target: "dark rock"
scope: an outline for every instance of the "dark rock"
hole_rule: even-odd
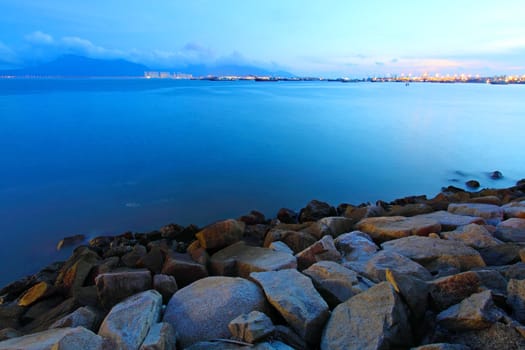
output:
[[[525,219],[525,201],[516,201],[503,205],[503,208],[505,215],[506,218],[518,218]]]
[[[24,334],[21,332],[13,328],[4,328],[0,330],[0,342],[6,340],[23,336]]]
[[[475,189],[480,187],[480,183],[478,181],[474,180],[470,180],[465,183],[467,187]]]
[[[176,350],[176,336],[175,331],[171,325],[171,324],[164,322],[153,324],[149,330],[147,335],[139,350]]]
[[[525,219],[517,218],[510,218],[498,224],[496,228],[495,236],[500,239],[504,241],[511,242],[525,242]]]
[[[124,254],[121,258],[122,263],[126,266],[132,268],[133,268],[137,267],[137,262],[148,253],[146,247],[140,244],[136,244],[129,253]]]
[[[52,297],[36,304],[27,310],[27,311],[23,316],[23,322],[26,324],[20,329],[26,333],[33,333],[47,329],[54,323],[60,319],[76,310],[79,306],[75,299],[71,298],[64,300],[57,297]]]
[[[512,264],[520,261],[520,250],[522,246],[515,243],[503,243],[501,244],[487,247],[479,249],[478,250],[487,266],[498,266]]]
[[[299,216],[299,222],[316,221],[324,217],[335,216],[336,212],[335,208],[329,205],[328,203],[316,200],[312,200],[307,204],[305,208],[301,209]]]
[[[152,277],[150,271],[146,270],[133,270],[129,271],[125,271],[108,273],[98,275],[96,279],[96,285],[99,298],[101,304],[104,308],[109,309],[118,303],[130,296],[152,288]]]
[[[336,237],[342,234],[347,233],[353,230],[354,224],[358,221],[344,217],[334,216],[332,217],[326,217],[318,220],[318,224],[326,227],[328,234],[335,238]]]
[[[102,312],[92,307],[80,307],[71,313],[59,319],[52,324],[49,328],[55,328],[76,327],[80,326],[90,330],[94,332],[97,332],[102,321],[104,316]]]
[[[221,221],[208,226],[196,234],[196,238],[198,239],[201,246],[206,249],[220,249],[241,240],[244,232],[245,224],[242,222],[230,219],[229,220]]]
[[[433,207],[427,204],[423,203],[416,204],[394,205],[393,204],[385,214],[387,216],[401,216],[410,217],[430,213],[434,211]]]
[[[163,299],[163,304],[167,304],[172,296],[179,289],[176,282],[175,277],[162,274],[157,274],[153,276],[153,288],[161,294]]]
[[[505,325],[499,322],[495,322],[491,327],[479,330],[475,330],[464,332],[460,332],[456,333],[452,332],[443,337],[442,341],[446,341],[452,343],[462,344],[476,350],[492,350],[496,349],[515,350],[525,349],[525,339],[518,333],[514,327]]]
[[[282,208],[278,211],[277,216],[278,220],[283,223],[288,224],[294,224],[298,223],[298,214],[294,211],[290,209],[284,208]]]
[[[477,224],[481,225],[485,224],[485,220],[480,217],[467,216],[463,215],[458,215],[450,213],[447,211],[441,210],[432,213],[424,214],[416,216],[419,218],[423,218],[430,219],[438,221],[441,225],[443,231],[450,231],[455,229],[460,226],[471,224]]]
[[[161,273],[164,274],[173,276],[176,280],[179,287],[184,287],[200,279],[208,276],[208,272],[205,266],[194,261],[188,254],[176,253],[171,253],[166,258]]]
[[[497,171],[493,171],[490,175],[490,178],[493,179],[501,179],[503,178],[503,174],[499,171],[495,170]]]
[[[146,268],[154,274],[159,274],[162,269],[164,262],[164,255],[160,247],[152,247],[150,251],[145,255],[140,258],[136,263],[136,266],[140,268]]]
[[[22,315],[26,310],[27,308],[19,306],[16,302],[11,302],[9,303],[0,304],[0,329],[7,328],[13,328],[18,329],[20,325],[20,319]]]
[[[334,243],[332,236],[324,236],[323,238],[300,252],[296,254],[297,260],[297,265],[300,270],[306,269],[311,265],[319,261],[327,260],[339,262],[341,259],[341,255],[337,250]]]
[[[93,251],[86,247],[80,247],[74,250],[73,255],[69,258],[61,269],[55,283],[55,286],[63,290],[68,295],[74,295],[79,288],[87,285],[91,285],[95,282],[88,279],[90,273],[101,261],[100,257]]]
[[[275,331],[274,336],[276,340],[280,340],[290,346],[294,349],[308,349],[307,345],[302,337],[299,336],[294,330],[289,327],[282,325],[275,325]]]
[[[416,324],[420,325],[420,321],[424,318],[428,305],[430,288],[429,284],[419,278],[401,273],[388,269],[386,270],[385,276],[386,280],[391,284],[395,291],[401,295],[403,300],[409,308],[410,312],[410,317],[413,325]]]
[[[494,246],[502,244],[501,241],[493,237],[491,233],[483,226],[475,224],[468,224],[470,225],[461,226],[457,228],[453,231],[447,232],[442,232],[441,235],[444,239],[459,241],[473,248],[478,249]]]
[[[435,310],[440,311],[460,302],[473,294],[483,291],[481,277],[475,272],[469,271],[454,275],[443,277],[430,282],[430,292]]]
[[[277,241],[281,241],[288,245],[295,253],[297,253],[305,249],[311,245],[316,242],[316,238],[310,234],[305,232],[287,230],[277,229],[271,229],[267,234],[264,241],[264,247],[268,247],[272,242]]]
[[[174,240],[179,235],[183,232],[184,229],[185,228],[177,224],[172,223],[164,226],[159,229],[160,232],[162,237]]]
[[[41,332],[7,340],[0,342],[0,350],[26,349],[30,350],[43,349],[52,349],[69,350],[84,349],[103,350],[103,339],[99,336],[88,330],[82,327],[75,328],[62,328],[46,330]]]
[[[258,211],[254,210],[252,210],[249,214],[241,216],[238,220],[245,223],[246,225],[250,225],[265,224],[266,220],[264,214]]]

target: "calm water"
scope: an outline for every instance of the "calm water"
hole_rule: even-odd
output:
[[[386,200],[414,194],[434,195],[446,184],[460,185],[470,178],[479,179],[483,186],[505,187],[525,176],[525,165],[522,154],[525,147],[525,86],[412,84],[408,87],[400,84],[283,83],[120,80],[0,80],[0,239],[0,285],[37,269],[47,263],[65,257],[69,252],[56,253],[54,246],[60,238],[77,233],[93,236],[101,234],[152,230],[170,222],[205,224],[220,219],[239,216],[255,208],[272,217],[283,206],[299,209],[314,197],[334,204]],[[498,169],[506,178],[497,182],[489,179],[486,173]],[[467,173],[465,177],[459,176],[456,171]]]

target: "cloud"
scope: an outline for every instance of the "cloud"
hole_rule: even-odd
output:
[[[69,53],[76,53],[86,55],[90,57],[97,58],[123,58],[127,55],[124,51],[112,49],[105,48],[94,44],[89,40],[78,37],[71,36],[67,36],[60,39],[60,45]]]
[[[26,41],[33,44],[40,45],[46,45],[53,44],[54,42],[54,38],[50,35],[46,33],[40,31],[36,31],[29,34],[28,34],[24,37]]]

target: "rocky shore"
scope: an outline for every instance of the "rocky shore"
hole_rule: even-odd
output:
[[[239,218],[217,222],[203,228],[170,224],[157,231],[97,237],[78,247],[67,261],[51,264],[36,274],[11,283],[0,290],[0,349],[323,349],[397,349],[440,350],[453,349],[525,349],[525,179],[513,187],[469,192],[453,187],[444,188],[436,197],[412,196],[385,203],[334,206],[314,199],[298,212],[283,207],[272,220],[255,211]]]

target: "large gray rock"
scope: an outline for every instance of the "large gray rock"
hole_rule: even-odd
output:
[[[103,350],[103,339],[99,336],[88,330],[82,327],[74,328],[62,328],[52,329],[37,333],[11,339],[0,342],[0,350],[75,350],[79,349],[94,350]]]
[[[98,328],[102,320],[103,316],[102,312],[89,306],[79,308],[72,313],[67,315],[53,323],[49,328],[55,328],[76,327],[81,326],[92,331],[98,331]]]
[[[239,242],[219,251],[212,256],[210,262],[210,270],[214,275],[233,276],[237,276],[247,278],[251,272],[272,271],[297,267],[297,261],[295,257],[287,253],[277,251],[267,248],[256,247],[250,246],[243,242]]]
[[[342,266],[336,262],[328,261],[322,261],[312,265],[307,269],[302,272],[311,278],[316,288],[331,307],[334,307],[347,300],[351,297],[366,290],[371,287],[373,283],[360,276],[355,272]]]
[[[318,343],[322,329],[329,315],[329,309],[326,303],[315,289],[310,279],[296,270],[289,269],[278,271],[253,273],[249,276],[258,283],[263,289],[268,300],[274,307],[284,318],[292,328],[312,346]]]
[[[98,275],[95,280],[98,295],[100,302],[103,307],[108,309],[130,296],[140,292],[148,290],[152,288],[152,280],[151,273],[147,270],[129,270],[131,271],[126,271],[106,273]]]
[[[441,225],[435,220],[431,219],[414,217],[393,216],[391,217],[378,217],[366,218],[360,221],[356,225],[357,229],[370,235],[375,242],[383,242],[413,235],[426,236],[431,233],[439,233],[441,230]]]
[[[162,323],[157,323],[151,326],[147,335],[139,349],[140,350],[176,350],[176,336],[175,332],[173,328],[170,323],[160,322]]]
[[[448,212],[459,215],[479,217],[483,218],[487,223],[494,225],[499,223],[503,218],[504,214],[504,210],[500,207],[496,205],[491,204],[475,203],[451,203],[448,207]]]
[[[508,281],[507,290],[508,296],[507,303],[512,309],[513,313],[513,317],[521,323],[525,323],[525,280],[512,279]]]
[[[506,217],[509,218],[520,218],[525,219],[525,201],[520,201],[518,202],[511,202],[507,204],[502,206],[502,208],[504,211]]]
[[[234,339],[250,343],[258,342],[273,334],[275,328],[270,318],[265,314],[259,311],[253,311],[249,313],[241,315],[231,321],[228,326]]]
[[[434,212],[415,216],[418,218],[422,218],[431,219],[436,221],[440,223],[443,231],[455,230],[458,226],[462,226],[472,224],[477,224],[481,225],[485,224],[485,220],[481,217],[458,215],[442,210]]]
[[[254,283],[243,278],[223,277],[208,277],[197,281],[177,291],[171,299],[166,308],[163,321],[171,324],[178,335],[178,340],[182,347],[188,347],[196,342],[218,338],[228,338],[230,334],[228,327],[229,322],[238,316],[255,310],[265,312],[269,307],[261,289]]]
[[[430,287],[426,282],[416,277],[393,271],[388,269],[385,274],[386,280],[391,283],[396,292],[400,294],[411,312],[411,318],[416,321],[422,320],[424,317],[428,307],[428,303]]]
[[[473,248],[478,249],[494,246],[504,243],[499,240],[493,237],[491,233],[483,226],[475,224],[469,224],[469,225],[457,227],[456,230],[448,232],[442,232],[441,236],[446,239],[459,241]]]
[[[438,314],[436,318],[438,324],[452,331],[462,331],[488,328],[493,324],[499,320],[503,315],[503,311],[496,308],[493,302],[491,292],[489,291],[483,291],[485,292],[476,293],[456,304]]]
[[[412,335],[408,321],[407,309],[389,282],[383,282],[351,298],[335,308],[324,330],[321,342],[321,350],[334,350],[338,349],[345,350],[372,350],[388,349],[397,347],[406,348],[412,344]]]
[[[345,217],[335,216],[330,217],[325,217],[319,220],[318,223],[327,227],[330,233],[334,238],[344,233],[350,232],[352,230],[355,223],[355,220],[350,219]]]
[[[296,254],[298,267],[302,270],[319,261],[329,260],[330,261],[340,261],[341,257],[340,253],[336,249],[332,236],[327,235],[322,238],[321,239],[302,251]]]
[[[434,238],[416,236],[412,236],[383,243],[382,246],[384,250],[398,253],[407,257],[417,262],[426,268],[431,272],[437,272],[442,269],[453,267],[463,271],[469,270],[476,267],[484,267],[485,263],[479,253],[475,250],[460,242]]]
[[[218,222],[206,227],[195,235],[199,242],[201,247],[208,249],[219,249],[227,246],[240,240],[244,233],[245,223],[237,220],[229,219],[227,220]]]
[[[365,261],[375,254],[379,248],[372,240],[368,234],[360,231],[355,231],[343,234],[337,237],[333,242],[345,261]]]
[[[137,350],[144,340],[148,333],[152,325],[159,321],[162,303],[162,297],[157,291],[149,290],[132,296],[114,306],[104,320],[99,330],[99,335],[108,339],[116,349],[129,350]]]
[[[505,241],[514,242],[525,242],[525,219],[517,218],[510,218],[498,224],[496,229],[495,236]]]
[[[386,270],[389,269],[396,272],[416,277],[422,280],[429,280],[433,278],[429,271],[419,264],[400,254],[398,254],[392,251],[380,251],[373,256],[366,264],[365,269],[365,273],[368,278],[375,282],[379,282],[386,281]]]

